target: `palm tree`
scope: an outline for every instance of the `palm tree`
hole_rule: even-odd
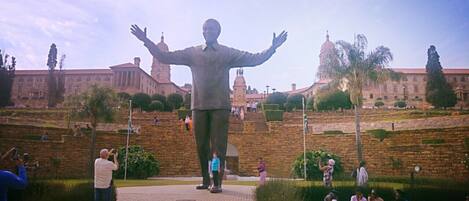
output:
[[[367,47],[367,40],[365,36],[361,34],[355,36],[355,40],[353,44],[345,41],[340,41],[336,42],[335,54],[331,55],[327,62],[330,67],[327,73],[332,80],[331,85],[349,90],[350,98],[355,109],[355,121],[356,137],[357,155],[358,161],[363,161],[362,153],[360,129],[360,122],[359,109],[362,105],[363,93],[362,93],[365,83],[382,83],[389,79],[396,80],[400,79],[400,74],[397,73],[388,68],[385,68],[393,58],[393,56],[389,48],[382,46],[380,46],[368,53],[364,53]]]
[[[90,89],[86,92],[77,96],[73,97],[69,97],[66,105],[71,108],[71,116],[76,119],[88,120],[90,122],[92,130],[91,133],[91,139],[89,161],[89,176],[92,177],[93,175],[93,161],[95,157],[96,139],[96,129],[98,122],[112,122],[114,118],[114,109],[118,102],[116,94],[109,88],[103,87],[99,87],[96,85],[92,85]]]

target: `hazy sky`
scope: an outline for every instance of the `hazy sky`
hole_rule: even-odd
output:
[[[61,1],[45,0],[0,0],[0,48],[17,57],[17,69],[46,69],[47,55],[51,43],[56,43],[60,54],[66,54],[65,68],[106,68],[110,66],[133,61],[133,57],[138,56],[142,58],[142,67],[146,72],[150,72],[151,56],[141,43],[131,35],[129,30],[131,23],[148,27],[149,37],[158,43],[162,31],[170,50],[180,49],[203,43],[202,24],[208,18],[217,18],[223,27],[219,42],[225,45],[252,52],[262,51],[271,45],[272,32],[280,32],[285,29],[289,32],[289,38],[270,60],[255,68],[245,68],[244,72],[247,83],[262,92],[267,84],[281,91],[289,90],[292,83],[296,83],[298,88],[309,86],[314,82],[318,64],[320,46],[325,40],[326,30],[329,30],[331,40],[353,40],[353,35],[360,33],[367,35],[370,50],[380,44],[389,47],[394,55],[393,67],[424,67],[426,60],[426,51],[430,44],[436,45],[443,67],[469,67],[469,0],[342,0],[326,0],[322,1],[304,0],[279,1],[275,0],[136,0],[85,0],[79,1],[65,0]],[[189,68],[182,66],[172,66],[172,80],[179,85],[192,82]],[[234,68],[231,72],[231,83],[233,83],[235,72]]]

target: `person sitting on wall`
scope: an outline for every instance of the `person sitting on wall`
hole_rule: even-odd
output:
[[[355,195],[352,196],[350,200],[351,201],[367,201],[367,200],[363,194],[361,188],[357,188],[355,192],[356,192]]]

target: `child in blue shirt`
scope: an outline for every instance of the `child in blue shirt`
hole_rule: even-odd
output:
[[[213,152],[213,156],[210,167],[213,177],[213,181],[214,185],[211,189],[210,192],[215,193],[221,192],[220,185],[219,187],[220,179],[219,175],[220,167],[220,160],[217,156],[217,152],[215,151]]]

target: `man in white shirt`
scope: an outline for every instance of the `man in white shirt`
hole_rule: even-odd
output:
[[[117,170],[119,165],[117,159],[118,155],[117,151],[114,155],[114,162],[108,161],[109,153],[114,152],[112,148],[110,152],[106,149],[102,149],[100,152],[100,158],[95,160],[95,174],[94,178],[95,196],[95,201],[111,201],[111,189],[112,171]]]

